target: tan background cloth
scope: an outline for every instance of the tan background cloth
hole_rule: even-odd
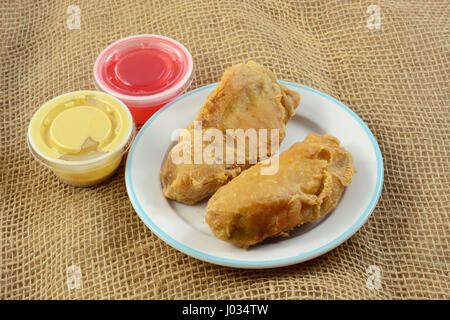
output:
[[[450,298],[449,196],[450,182],[449,80],[450,70],[449,32],[450,10],[449,1],[372,0],[368,1],[223,1],[85,1],[2,1],[0,5],[1,112],[0,295],[1,299],[118,298],[174,299],[185,298],[229,299],[384,298]],[[41,104],[62,93],[82,89],[94,89],[92,73],[94,61],[103,48],[122,37],[143,33],[162,34],[180,41],[191,51],[195,64],[195,77],[191,89],[218,81],[225,68],[235,63],[252,59],[269,67],[281,79],[311,86],[340,100],[358,114],[368,125],[379,142],[385,163],[385,181],[381,199],[369,220],[354,236],[334,250],[314,260],[284,268],[264,270],[242,270],[222,267],[199,261],[173,249],[146,228],[132,208],[125,189],[123,163],[114,178],[94,188],[76,188],[65,185],[33,159],[25,142],[27,126],[32,115]],[[73,3],[81,8],[81,30],[71,30],[66,27],[67,7]],[[72,265],[80,266],[82,274],[82,289],[68,290],[66,269]],[[381,7],[381,30],[369,30],[365,24],[370,15],[366,11],[371,3]],[[381,289],[371,291],[366,285],[369,265],[377,265],[381,270]]]

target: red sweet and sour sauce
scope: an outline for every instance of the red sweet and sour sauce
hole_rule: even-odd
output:
[[[184,46],[172,39],[163,36],[147,35],[143,35],[125,38],[114,43],[108,47],[99,55],[94,68],[94,75],[97,86],[125,102],[133,115],[136,123],[144,123],[155,111],[184,92],[190,84],[192,77],[193,63],[191,55]]]

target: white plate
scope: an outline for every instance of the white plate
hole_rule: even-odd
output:
[[[179,203],[165,198],[162,192],[160,180],[160,168],[169,150],[175,143],[170,138],[175,129],[186,127],[194,119],[209,93],[217,84],[212,84],[189,92],[167,105],[158,112],[142,127],[129,152],[126,167],[126,186],[132,205],[145,224],[159,237],[173,247],[193,257],[215,264],[243,268],[264,268],[286,266],[314,258],[336,247],[350,237],[365,223],[375,206],[381,193],[383,178],[383,163],[379,147],[373,135],[363,121],[352,111],[340,102],[321,92],[302,85],[279,81],[301,94],[301,102],[296,114],[287,125],[286,136],[280,148],[282,152],[296,142],[303,141],[309,132],[329,133],[337,137],[354,158],[354,165],[357,171],[351,185],[347,187],[337,207],[326,216],[312,223],[306,224],[294,230],[289,237],[281,237],[269,239],[247,251],[215,238],[204,220],[206,202],[192,206]]]

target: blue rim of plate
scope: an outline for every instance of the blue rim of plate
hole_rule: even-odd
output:
[[[323,254],[337,247],[358,231],[361,226],[365,223],[375,207],[381,194],[384,175],[383,161],[380,149],[376,140],[372,133],[365,123],[349,108],[339,101],[328,95],[312,88],[302,85],[285,81],[279,81],[280,83],[300,88],[317,94],[333,102],[350,114],[359,123],[366,133],[371,142],[376,155],[377,169],[377,178],[375,190],[367,207],[355,223],[339,236],[326,244],[316,249],[286,258],[271,260],[245,260],[224,258],[204,253],[200,251],[187,246],[173,238],[157,226],[143,209],[136,196],[131,177],[131,166],[135,148],[145,131],[156,118],[163,112],[177,102],[192,94],[215,87],[218,83],[215,83],[201,87],[186,93],[164,106],[149,119],[140,130],[128,154],[125,171],[125,176],[126,188],[132,205],[140,218],[150,230],[169,245],[182,252],[195,258],[211,263],[226,266],[240,268],[269,268],[285,266],[307,261]]]

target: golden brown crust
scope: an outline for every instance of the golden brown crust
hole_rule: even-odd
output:
[[[242,63],[231,67],[226,70],[221,81],[208,96],[206,101],[200,110],[195,120],[201,122],[203,130],[210,128],[216,128],[225,133],[226,129],[279,129],[279,141],[283,140],[285,132],[285,125],[295,112],[300,100],[298,93],[291,91],[277,82],[275,77],[268,69],[250,60],[246,65]],[[189,204],[194,204],[212,195],[218,188],[226,183],[250,166],[247,158],[245,164],[174,164],[171,159],[172,149],[161,170],[161,179],[164,195],[168,198]],[[189,132],[194,129],[194,120],[188,127]],[[270,150],[270,143],[267,149]],[[208,143],[204,142],[204,147]]]
[[[309,134],[304,142],[294,144],[291,148],[280,154],[279,159],[279,171],[273,175],[261,175],[261,163],[258,164],[243,172],[229,183],[221,188],[210,198],[206,210],[206,221],[215,235],[219,238],[245,248],[260,242],[266,238],[283,234],[295,227],[307,222],[311,222],[325,215],[335,207],[341,196],[345,186],[351,183],[354,172],[352,156],[347,151],[339,146],[339,141],[331,135]]]

